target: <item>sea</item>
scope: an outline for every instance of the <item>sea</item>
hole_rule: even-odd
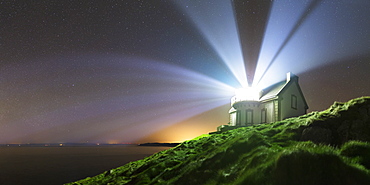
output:
[[[163,150],[169,149],[171,147],[155,147],[130,145],[124,146],[84,146],[74,147],[70,146],[56,147],[0,147],[0,185],[60,185],[65,183],[72,182],[97,175],[111,169],[116,168],[130,162],[141,159]]]

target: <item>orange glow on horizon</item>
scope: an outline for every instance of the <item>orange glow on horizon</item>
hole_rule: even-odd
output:
[[[118,144],[121,143],[117,140],[108,140],[107,143],[110,144]]]
[[[155,142],[166,143],[177,143],[192,139],[197,137],[203,134],[207,134],[210,132],[216,131],[217,127],[221,125],[227,124],[229,122],[228,117],[228,111],[230,107],[229,103],[224,105],[200,114],[183,121],[171,125],[148,136],[137,141],[139,143]],[[213,115],[225,115],[222,119]]]

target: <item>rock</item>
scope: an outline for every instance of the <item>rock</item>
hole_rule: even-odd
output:
[[[341,144],[344,143],[346,141],[348,141],[350,136],[349,131],[351,127],[351,121],[346,121],[348,120],[342,122],[342,123],[337,130],[339,140],[341,140],[337,142]]]
[[[300,140],[303,141],[311,141],[315,143],[330,144],[332,143],[332,131],[328,129],[319,127],[309,127],[305,129],[304,129]]]
[[[365,120],[354,120],[352,123],[351,127],[349,131],[350,138],[346,141],[351,140],[368,141],[370,141],[370,127],[369,123],[364,121]]]

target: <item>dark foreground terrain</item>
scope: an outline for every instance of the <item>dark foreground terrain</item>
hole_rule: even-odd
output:
[[[132,162],[118,168],[110,170],[94,177],[84,179],[70,184],[191,184],[233,184],[272,185],[313,185],[327,184],[343,185],[370,184],[370,121],[370,97],[361,97],[342,104],[337,102],[327,110],[320,112],[315,112],[296,118],[292,118],[273,123],[241,128],[217,134],[205,135],[183,143],[174,148],[157,153],[142,160]]]

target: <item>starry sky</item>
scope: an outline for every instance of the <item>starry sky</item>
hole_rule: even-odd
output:
[[[287,71],[297,75],[309,107],[308,112],[326,109],[335,101],[343,101],[362,96],[370,95],[369,77],[370,63],[370,0],[276,0],[272,1],[214,0],[155,0],[151,1],[137,0],[92,0],[86,1],[64,0],[0,0],[0,143],[86,142],[98,143],[179,142],[216,130],[217,126],[228,123],[228,109],[235,89],[251,84],[264,88],[285,78]]]

